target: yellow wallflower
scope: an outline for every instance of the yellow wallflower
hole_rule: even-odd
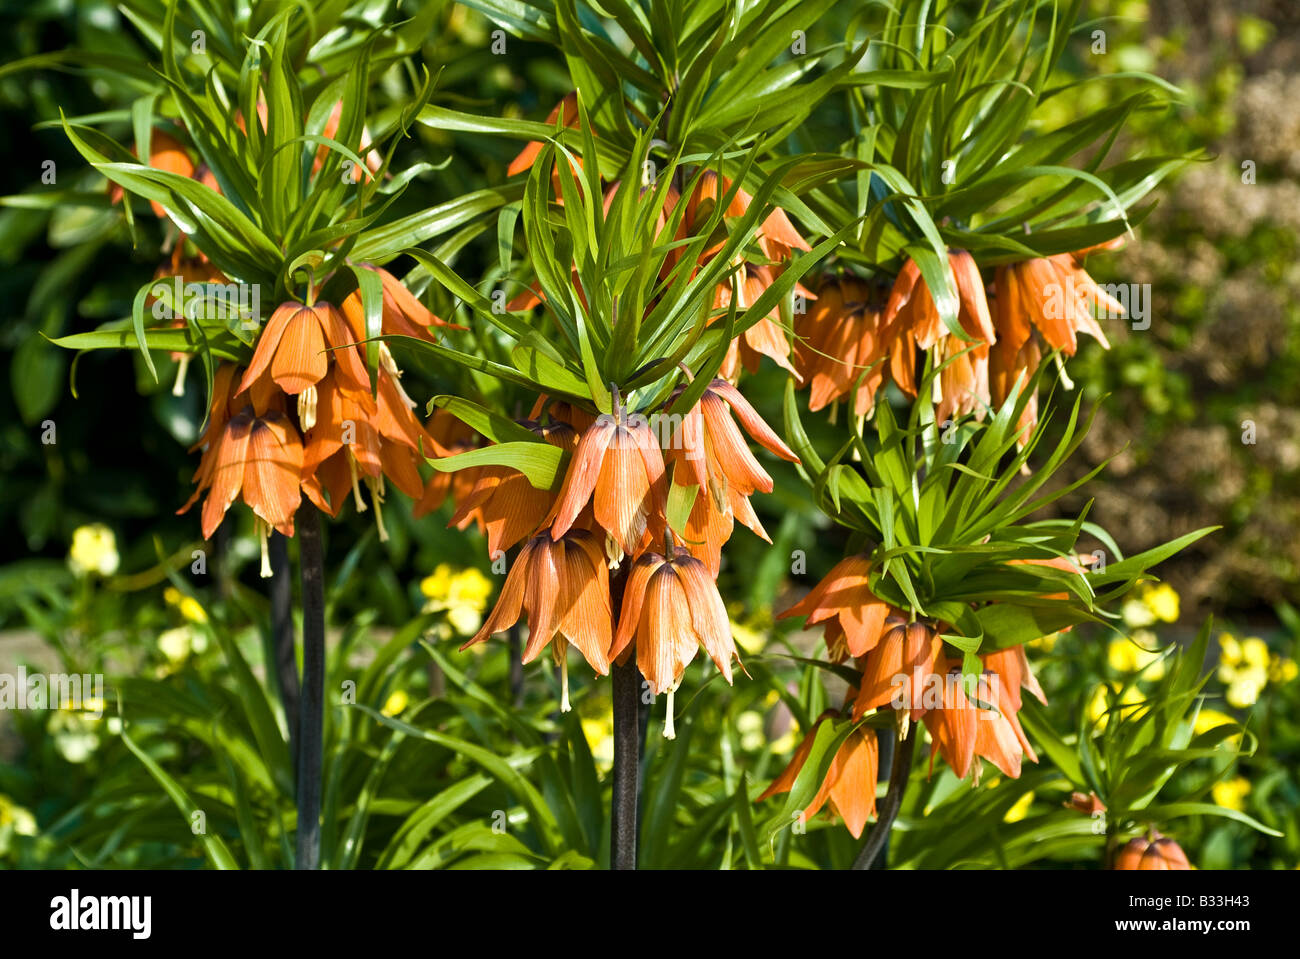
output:
[[[736,727],[740,737],[741,748],[747,751],[757,751],[763,747],[765,740],[763,715],[755,710],[747,710],[739,715],[736,720]]]
[[[1013,823],[1023,820],[1027,814],[1033,802],[1035,795],[1034,791],[1029,791],[1021,797],[1007,812],[1004,817],[1004,822]]]
[[[1225,692],[1225,698],[1229,704],[1237,708],[1244,708],[1255,704],[1267,680],[1265,673],[1242,673],[1235,676],[1228,686]]]
[[[577,705],[581,727],[596,766],[602,772],[608,771],[613,765],[614,736],[612,712],[612,701],[608,695],[593,693],[583,697]]]
[[[1136,673],[1145,670],[1142,678],[1156,682],[1164,676],[1165,670],[1162,652],[1151,650],[1159,641],[1155,634],[1147,630],[1135,630],[1131,638],[1118,637],[1110,641],[1107,651],[1108,661],[1112,669],[1122,674]]]
[[[120,560],[113,531],[104,524],[97,523],[79,527],[74,532],[68,559],[69,567],[79,575],[87,575],[92,572],[104,576],[109,576],[117,571]]]
[[[783,735],[769,744],[771,751],[778,754],[791,753],[803,740],[797,720],[791,717],[789,727]]]
[[[1266,643],[1258,637],[1252,637],[1239,641],[1231,634],[1225,633],[1219,636],[1220,654],[1217,674],[1220,681],[1227,686],[1225,697],[1233,707],[1242,708],[1254,704],[1269,680],[1270,654]]]
[[[1251,791],[1251,784],[1243,777],[1237,777],[1230,780],[1215,782],[1210,790],[1215,803],[1223,807],[1239,811],[1243,811],[1245,798]]]
[[[204,624],[208,622],[208,617],[202,605],[194,598],[184,594],[174,586],[169,586],[164,591],[164,599],[170,605],[177,607],[182,616],[188,621],[193,623]]]
[[[1269,681],[1278,684],[1288,683],[1296,679],[1300,673],[1300,669],[1295,660],[1286,657],[1276,656],[1271,660],[1268,673]]]
[[[446,611],[452,627],[460,636],[472,636],[479,630],[487,602],[493,591],[493,582],[476,568],[467,568],[456,571],[448,564],[439,564],[431,575],[422,580],[420,588],[427,601],[424,608],[426,612]]]
[[[1200,709],[1194,724],[1194,732],[1198,735],[1209,731],[1220,726],[1237,723],[1235,719],[1231,716],[1222,712],[1210,709]]]
[[[38,833],[35,818],[29,810],[16,804],[9,796],[0,793],[0,828],[11,827],[16,835],[34,836]]]
[[[1180,612],[1180,599],[1178,594],[1168,583],[1162,583],[1155,586],[1147,586],[1143,591],[1142,600],[1157,620],[1168,623],[1172,623],[1178,620]]]
[[[1146,700],[1140,690],[1132,686],[1125,689],[1122,683],[1110,683],[1109,688],[1118,694],[1123,689],[1117,709],[1108,707],[1107,684],[1101,684],[1097,686],[1088,703],[1088,714],[1098,731],[1104,730],[1111,716],[1118,712],[1122,718],[1128,718],[1141,710],[1135,708]]]
[[[766,632],[755,629],[732,618],[730,624],[732,635],[735,642],[743,651],[753,654],[760,653],[768,641]]]

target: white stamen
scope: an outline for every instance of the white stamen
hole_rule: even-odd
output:
[[[366,511],[367,507],[361,495],[360,490],[358,472],[356,466],[355,458],[349,452],[348,459],[352,487],[357,511],[362,512]]]
[[[666,715],[663,733],[664,738],[671,740],[675,740],[674,716],[674,707],[675,687],[667,690],[666,705]]]
[[[172,395],[176,397],[180,397],[184,395],[185,389],[185,380],[191,359],[190,354],[182,354],[178,362],[176,378],[172,390]]]
[[[297,407],[298,415],[301,427],[304,431],[311,430],[317,421],[317,411],[318,395],[317,388],[313,385],[306,388],[298,394]]]
[[[382,512],[382,504],[384,499],[382,474],[377,481],[367,477],[367,483],[370,489],[375,511],[375,518],[380,541],[387,542],[389,538],[384,524]]]
[[[563,655],[560,660],[560,665],[562,692],[560,712],[567,712],[571,709],[569,697],[569,683],[567,659],[567,655]]]
[[[270,578],[273,574],[269,558],[269,542],[270,526],[264,521],[258,518],[256,525],[260,541],[261,563],[260,578]]]

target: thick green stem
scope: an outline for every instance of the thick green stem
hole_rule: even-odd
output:
[[[298,815],[296,869],[318,869],[320,864],[320,817],[323,752],[323,711],[325,670],[324,573],[320,514],[312,504],[304,502],[297,515],[303,618],[303,672],[297,765],[297,807]]]

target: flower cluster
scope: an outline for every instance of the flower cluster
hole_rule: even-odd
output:
[[[887,379],[909,396],[917,396],[916,363],[918,351],[931,353],[936,368],[943,367],[934,383],[935,418],[941,422],[958,415],[973,414],[981,419],[991,406],[1000,406],[1013,392],[1019,379],[1034,375],[1046,347],[1073,356],[1082,332],[1109,346],[1092,310],[1099,305],[1111,316],[1124,316],[1124,307],[1095,283],[1082,266],[1089,250],[997,266],[992,290],[987,288],[974,258],[965,250],[950,250],[946,264],[951,285],[958,295],[958,321],[964,337],[948,330],[916,261],[906,259],[891,288],[844,273],[825,277],[814,305],[797,326],[796,369],[810,390],[810,409],[815,411],[840,402],[850,403],[853,416],[867,416]],[[1037,419],[1037,401],[1030,402],[1021,417],[1022,441],[1027,439]]]
[[[522,542],[495,608],[467,646],[482,642],[525,617],[530,628],[522,659],[529,663],[549,645],[563,675],[564,708],[568,708],[566,650],[572,643],[599,675],[635,652],[637,665],[654,694],[667,693],[670,700],[667,734],[671,736],[671,698],[698,649],[703,648],[729,682],[737,655],[727,613],[715,584],[721,548],[730,536],[735,518],[766,538],[747,500],[756,491],[771,491],[774,482],[750,452],[736,419],[754,441],[791,462],[797,459],[731,383],[716,378],[689,412],[674,420],[667,411],[672,401],[650,415],[630,412],[617,396],[615,412],[595,416],[566,403],[542,402],[523,426],[570,455],[568,468],[558,489],[535,489],[521,473],[505,467],[479,466],[468,471],[472,481],[451,522],[476,522],[487,534],[493,556]],[[667,505],[672,485],[680,486],[694,501],[679,537],[668,528]]]
[[[931,741],[931,769],[937,754],[963,779],[973,771],[976,784],[985,759],[1010,778],[1019,778],[1023,758],[1038,761],[1018,719],[1026,690],[1045,703],[1045,696],[1030,668],[1023,645],[981,654],[982,671],[977,675],[964,674],[961,660],[945,654],[942,623],[907,619],[905,613],[874,596],[870,584],[871,561],[858,553],[841,561],[805,598],[782,613],[781,618],[802,616],[808,626],[821,625],[831,659],[837,663],[852,659],[860,674],[859,683],[849,689],[844,708],[856,723],[875,710],[893,710],[904,733],[912,721],[922,721]],[[865,761],[866,752],[875,748],[874,732],[861,725],[842,744],[822,785],[821,801],[829,799],[856,837],[874,809],[876,763]],[[808,756],[817,728],[813,728],[782,774],[763,795],[789,790]],[[856,798],[846,795],[849,782]]]
[[[276,309],[262,330],[246,370],[227,362],[217,368],[206,429],[195,448],[203,447],[194,494],[179,512],[185,512],[206,492],[202,515],[202,535],[210,538],[236,499],[242,499],[257,516],[263,544],[263,575],[269,575],[265,538],[271,529],[293,536],[294,516],[304,497],[331,517],[337,516],[351,492],[359,512],[368,509],[360,487],[368,487],[381,539],[387,539],[381,513],[388,481],[413,500],[423,500],[427,487],[419,469],[423,455],[448,452],[415,414],[416,405],[401,386],[401,373],[386,344],[378,344],[378,363],[373,382],[359,343],[366,338],[364,311],[358,289],[343,300],[341,309],[327,302],[286,302]],[[431,327],[444,325],[388,272],[377,268],[383,291],[381,332],[432,338]]]

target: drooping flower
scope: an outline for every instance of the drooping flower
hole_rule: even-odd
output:
[[[431,311],[400,281],[385,269],[363,264],[362,268],[370,270],[380,276],[382,289],[381,333],[409,336],[431,342],[438,342],[433,327],[465,329],[441,319]],[[363,338],[366,327],[363,298],[359,287],[343,299],[341,308],[353,331]]]
[[[832,403],[852,399],[851,409],[854,416],[866,416],[873,408],[876,394],[883,384],[886,374],[905,392],[914,394],[915,343],[911,337],[898,335],[899,326],[883,324],[883,299],[866,283],[848,276],[823,283],[818,292],[817,299],[796,325],[795,366],[809,388],[809,410],[815,412]]]
[[[1038,761],[1016,716],[1021,702],[1019,685],[1010,685],[1023,680],[1014,657],[996,661],[1009,672],[1004,676],[991,669],[985,659],[985,670],[970,682],[963,676],[960,661],[943,659],[936,663],[935,674],[942,678],[939,706],[926,710],[923,720],[932,737],[935,752],[942,756],[959,778],[966,778],[976,757],[990,760],[1005,776],[1019,778],[1022,758]],[[980,766],[975,764],[975,783],[980,779]]]
[[[340,384],[353,391],[369,391],[370,381],[353,333],[343,315],[332,305],[325,303],[307,306],[297,302],[286,302],[276,309],[259,336],[252,360],[240,384],[240,391],[248,389],[266,374],[286,394],[297,395],[316,386],[333,366],[340,371]]]
[[[905,624],[900,617],[893,616],[884,621],[887,628],[877,643],[858,659],[863,674],[853,706],[853,719],[860,719],[869,709],[893,707],[913,721],[926,712],[927,692],[933,688],[933,677],[942,665],[942,642],[933,625],[920,621]]]
[[[662,451],[646,417],[636,414],[629,417],[621,406],[615,414],[601,416],[581,435],[553,511],[551,533],[557,538],[564,535],[573,525],[588,502],[592,502],[594,519],[608,535],[607,551],[616,562],[624,555],[636,556],[645,544],[659,539],[663,532],[666,489]]]
[[[445,458],[477,448],[483,439],[469,426],[444,408],[436,408],[430,418],[426,431],[433,444],[424,451],[426,456]],[[434,471],[427,484],[424,493],[413,509],[413,515],[417,519],[440,508],[450,494],[456,503],[469,495],[474,483],[474,470],[459,470],[452,472]],[[481,518],[476,515],[475,520],[481,527]]]
[[[552,654],[561,667],[563,687],[562,710],[569,710],[566,647],[573,643],[596,672],[603,675],[609,672],[612,620],[608,571],[599,540],[587,530],[574,529],[557,538],[545,531],[526,542],[511,568],[495,608],[476,635],[461,649],[486,641],[492,635],[507,629],[526,614],[530,634],[521,659],[530,663],[553,639]]]
[[[738,659],[727,613],[712,576],[702,562],[680,549],[669,558],[654,552],[643,553],[632,566],[627,578],[611,659],[616,659],[635,644],[637,666],[654,694],[668,693],[668,715],[664,735],[673,739],[673,695],[695,653],[703,647],[729,684],[732,680],[731,660]]]
[[[714,292],[714,308],[728,310],[734,297],[739,313],[751,307],[775,280],[795,249],[807,251],[810,247],[797,231],[783,210],[777,206],[760,224],[755,235],[761,254],[768,262],[748,261],[739,253],[734,261],[738,269],[734,277],[721,281]],[[766,355],[779,365],[793,373],[790,341],[779,320],[779,310],[775,308],[733,340],[721,369],[723,378],[734,381],[742,367],[756,373],[762,356]],[[709,213],[732,192],[733,182],[708,170],[700,178],[687,200],[685,214],[679,228],[678,239],[694,235],[707,220]],[[724,212],[727,218],[744,217],[753,201],[751,195],[737,186]],[[721,239],[700,253],[699,266],[706,265],[726,243]],[[816,297],[809,291],[796,283],[796,290],[808,300]]]
[[[546,122],[553,127],[563,114],[565,129],[576,129],[580,121],[576,93],[569,93],[551,110]],[[544,146],[540,141],[529,141],[508,167],[506,176],[513,176],[530,168],[538,158]]]
[[[1113,866],[1114,870],[1190,870],[1190,865],[1185,853],[1177,843],[1153,830],[1145,837],[1136,837],[1123,846],[1116,855]]]
[[[294,516],[301,500],[300,482],[302,473],[303,451],[298,432],[282,411],[272,408],[258,414],[250,404],[229,418],[205,450],[195,477],[197,487],[190,499],[178,512],[183,514],[207,491],[201,517],[203,536],[210,539],[235,499],[242,499],[262,522],[260,528],[263,550],[262,574],[270,575],[265,538],[272,528],[291,538],[294,530]]]
[[[1094,336],[1105,348],[1110,346],[1092,312],[1094,305],[1100,305],[1112,316],[1126,315],[1123,306],[1097,285],[1082,267],[1080,254],[1066,253],[999,266],[995,274],[998,335],[1011,340],[1008,350],[1018,350],[1031,336],[1031,322],[1051,347],[1072,356],[1077,351],[1079,332]]]
[[[897,611],[874,595],[869,586],[870,560],[861,552],[841,560],[802,600],[780,614],[778,619],[804,615],[808,627],[827,623],[827,644],[833,660],[842,661],[848,656],[863,656],[877,646],[886,631],[886,619]]]
[[[805,822],[817,813],[828,801],[855,838],[859,838],[867,822],[876,812],[876,791],[879,755],[878,741],[873,729],[863,725],[852,731],[838,749],[816,795],[804,810],[802,817]],[[816,721],[785,769],[757,799],[761,801],[777,794],[791,791],[797,777],[807,761],[820,725],[838,715],[829,710]]]
[[[448,524],[463,529],[475,521],[487,536],[489,555],[494,557],[536,532],[550,512],[558,496],[549,489],[539,489],[533,486],[524,474],[507,466],[489,465],[470,470],[473,484],[457,502],[457,507]],[[577,435],[571,426],[561,422],[544,425],[526,421],[522,424],[550,444],[572,453],[577,446]]]

